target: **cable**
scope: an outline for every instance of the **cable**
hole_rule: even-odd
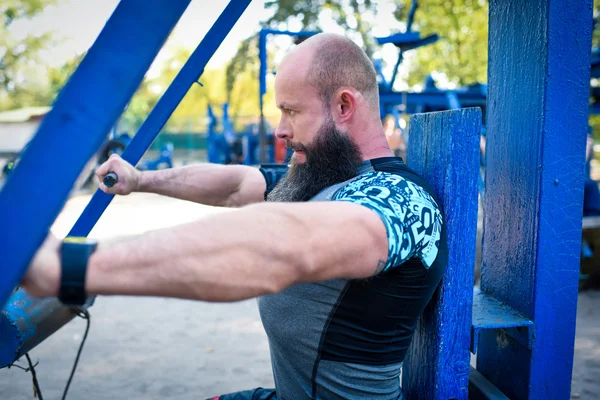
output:
[[[80,356],[87,338],[91,322],[89,311],[82,309],[73,309],[76,313],[76,315],[86,320],[87,322],[85,332],[77,353],[72,369],[62,396],[62,400],[65,400],[67,395],[68,390],[75,373]],[[39,362],[33,364],[28,353],[24,353],[30,368],[25,368],[17,364],[10,365],[9,367],[16,367],[27,372],[31,371],[33,384],[35,392],[34,393],[34,398],[39,396],[39,400],[43,400],[42,394],[37,377],[35,369]]]
[[[28,353],[25,353],[25,356],[28,362],[29,366],[29,368],[24,370],[27,371],[31,371],[34,389],[35,390],[34,394],[34,398],[38,396],[40,400],[43,400],[43,398],[35,370],[34,366]]]
[[[84,335],[76,356],[70,375],[63,393],[62,400],[65,400],[67,395],[68,390],[75,373],[78,362],[90,328],[90,315],[88,311],[83,309],[74,309],[77,310],[77,316],[81,317],[87,321],[86,328]]]

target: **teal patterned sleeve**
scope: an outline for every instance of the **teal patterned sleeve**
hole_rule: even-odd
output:
[[[334,196],[333,201],[344,201],[362,205],[377,213],[386,227],[388,242],[388,259],[383,271],[399,266],[409,259],[416,257],[421,260],[425,268],[431,267],[438,253],[440,242],[443,219],[441,212],[437,204],[430,194],[417,184],[398,175],[385,172],[372,172],[358,178],[342,188]]]

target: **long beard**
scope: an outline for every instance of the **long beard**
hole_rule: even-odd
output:
[[[358,169],[362,162],[361,152],[351,138],[336,129],[334,122],[329,118],[321,127],[312,143],[305,146],[299,144],[297,149],[304,152],[306,159],[304,163],[299,163],[293,156],[290,164],[290,168],[288,172],[267,196],[267,201],[284,202],[300,202],[309,200],[322,190],[337,183],[343,182],[356,176]]]

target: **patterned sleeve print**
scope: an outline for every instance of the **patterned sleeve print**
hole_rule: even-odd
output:
[[[397,266],[409,259],[415,257],[421,259],[426,269],[431,267],[437,255],[440,241],[442,224],[442,217],[439,207],[431,196],[420,186],[398,175],[384,172],[371,172],[353,181],[338,191],[333,200],[351,202],[365,206],[377,213],[382,220],[386,228],[388,237],[388,259],[383,271]]]

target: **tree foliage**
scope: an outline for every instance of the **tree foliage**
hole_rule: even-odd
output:
[[[435,72],[444,76],[448,83],[460,86],[469,84],[487,82],[488,42],[488,4],[486,0],[422,0],[416,12],[412,30],[421,32],[421,36],[437,33],[440,37],[437,43],[414,50],[409,69],[408,84],[413,85],[423,83],[427,75]],[[397,5],[395,16],[399,21],[406,21],[411,4],[411,0],[395,0]]]
[[[31,18],[41,13],[48,6],[57,2],[55,0],[1,0],[0,5],[0,109],[12,108],[27,105],[41,105],[47,103],[50,94],[46,87],[40,91],[40,86],[43,86],[44,66],[40,65],[40,51],[50,46],[53,42],[52,34],[47,33],[40,36],[28,35],[26,37],[17,39],[11,31],[10,27],[17,20]]]
[[[273,10],[273,14],[266,22],[266,26],[289,28],[294,25],[299,25],[300,30],[322,30],[321,16],[328,13],[334,21],[364,46],[366,52],[371,58],[375,49],[375,43],[370,33],[373,27],[376,11],[376,2],[369,0],[344,0],[340,1],[330,0],[270,0],[265,2],[265,9]]]
[[[488,23],[487,0],[421,0],[414,19],[412,30],[421,32],[422,36],[437,33],[441,38],[437,43],[411,51],[405,59],[410,63],[408,82],[410,86],[424,82],[425,77],[433,72],[443,75],[448,82],[455,85],[461,85],[487,81],[487,27]],[[369,0],[271,0],[266,3],[266,7],[273,10],[273,16],[265,22],[270,26],[279,26],[300,25],[304,29],[320,29],[322,16],[328,13],[336,24],[345,30],[349,36],[362,45],[368,55],[372,58],[377,46],[374,41],[372,31],[376,23],[377,15],[377,2]],[[394,15],[402,29],[398,29],[391,33],[403,32],[413,0],[394,0],[396,7]]]

